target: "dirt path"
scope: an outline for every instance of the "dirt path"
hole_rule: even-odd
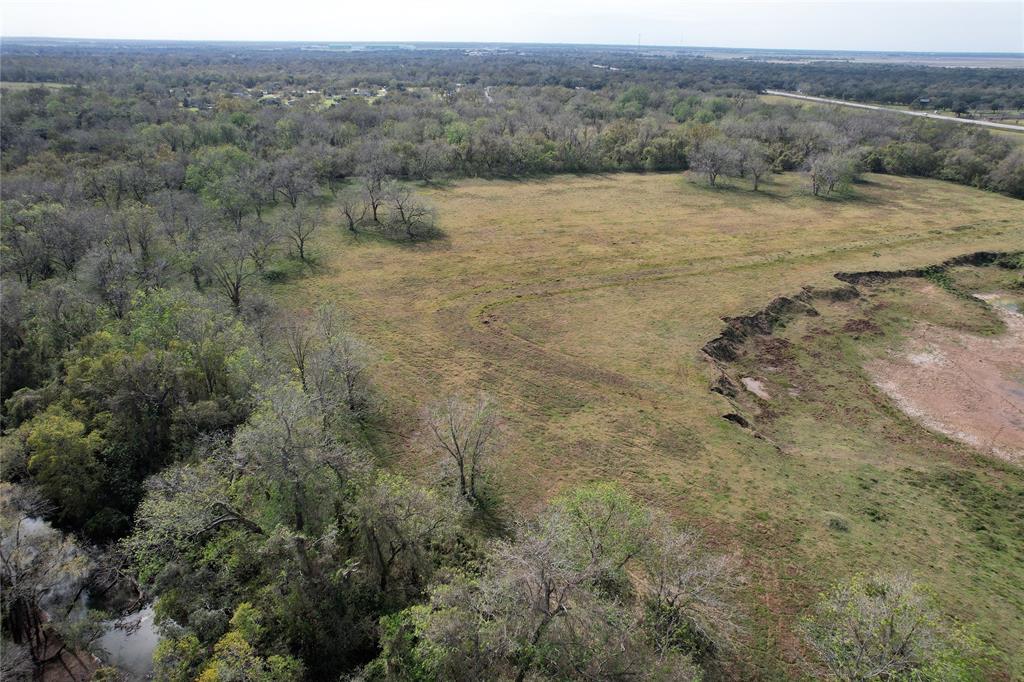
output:
[[[890,396],[902,410],[928,428],[967,443],[1012,463],[1024,466],[1024,315],[998,303],[999,295],[978,296],[992,303],[1006,323],[1008,333],[995,337],[981,337],[924,323],[914,330],[904,347],[887,358],[869,364],[867,368],[878,387]]]

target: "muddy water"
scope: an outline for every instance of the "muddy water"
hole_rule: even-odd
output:
[[[915,328],[902,348],[867,366],[877,386],[892,398],[904,412],[928,428],[974,446],[983,451],[1019,465],[1024,465],[1024,319],[1015,300],[1006,295],[980,295],[1006,322],[1007,332],[997,337],[981,337],[924,323]]]
[[[124,673],[125,679],[134,681],[150,679],[153,669],[153,655],[160,636],[153,623],[154,613],[152,607],[147,607],[125,618],[103,622],[107,630],[97,643],[104,652],[101,658],[104,665],[114,666]],[[64,580],[53,585],[40,603],[44,609],[65,609],[70,601],[77,598],[70,612],[70,619],[84,617],[88,608],[92,606],[88,590],[82,589],[82,582],[79,578]],[[59,533],[45,519],[30,517],[21,522],[21,535],[27,542],[36,536],[53,535]],[[73,553],[78,554],[80,550],[74,549]]]
[[[147,607],[139,612],[119,621],[108,621],[109,629],[98,643],[107,654],[103,657],[105,663],[116,667],[125,673],[129,680],[144,680],[149,678],[153,670],[153,654],[159,639],[159,635],[154,625],[154,613],[152,607]]]

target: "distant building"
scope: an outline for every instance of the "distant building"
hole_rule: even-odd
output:
[[[930,105],[931,101],[930,98],[926,97],[921,97],[918,102],[920,106],[926,106]]]

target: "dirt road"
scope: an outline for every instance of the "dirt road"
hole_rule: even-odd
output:
[[[819,103],[888,112],[931,119],[947,121],[978,126],[1018,132],[1024,132],[1024,126],[971,119],[961,118],[919,111],[904,110],[875,105],[805,95],[775,90],[764,90],[765,94],[785,97]]]

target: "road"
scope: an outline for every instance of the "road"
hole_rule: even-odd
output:
[[[765,94],[773,95],[819,103],[836,105],[864,109],[888,112],[931,119],[947,121],[984,127],[1019,132],[1024,132],[1024,126],[949,116],[919,111],[905,110],[841,100],[810,96],[775,90],[764,90]]]

